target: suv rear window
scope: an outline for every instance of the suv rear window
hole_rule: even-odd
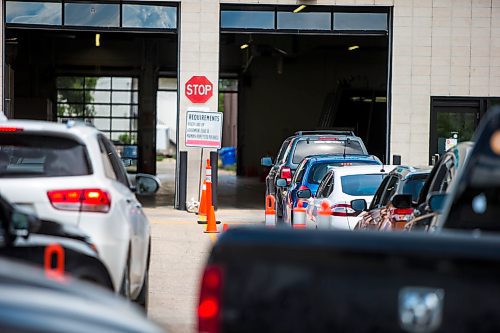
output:
[[[312,166],[310,171],[308,175],[308,183],[313,184],[319,184],[328,171],[330,167],[345,166],[350,166],[371,165],[375,165],[380,164],[375,161],[371,161],[367,160],[368,161],[362,161],[348,162],[350,161],[342,162],[332,162],[318,163]]]
[[[410,194],[412,195],[412,199],[415,203],[417,201],[421,190],[426,180],[427,175],[420,175],[406,181],[406,182],[403,187],[402,193],[405,194]]]
[[[86,148],[74,140],[58,137],[42,135],[18,134],[20,133],[12,134],[0,134],[0,177],[8,178],[15,177],[59,177],[88,175],[92,173],[87,154]]]
[[[341,176],[341,180],[342,188],[343,193],[353,196],[372,196],[374,195],[385,176],[385,174],[360,174],[356,175]]]
[[[349,140],[349,142],[342,140],[333,140],[329,141],[325,140],[302,140],[297,143],[292,161],[294,164],[298,164],[304,158],[311,155],[332,154],[343,154],[345,150],[345,154],[364,154],[363,148],[359,142],[354,140]]]

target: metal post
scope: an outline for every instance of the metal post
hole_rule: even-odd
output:
[[[179,162],[179,197],[178,195],[179,200],[177,210],[186,210],[187,185],[187,170],[188,158],[187,151],[180,151]]]
[[[214,207],[214,209],[217,209],[217,199],[218,179],[218,153],[217,151],[214,151],[210,152],[210,161],[212,172],[212,203]]]

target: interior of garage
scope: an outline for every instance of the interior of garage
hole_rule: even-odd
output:
[[[220,75],[222,79],[237,80],[236,108],[231,109],[237,116],[237,137],[235,145],[237,149],[237,176],[233,181],[237,183],[248,182],[248,177],[260,178],[260,183],[253,182],[254,186],[245,185],[248,193],[263,188],[262,182],[268,171],[259,165],[262,156],[275,156],[284,139],[299,130],[340,129],[352,130],[364,140],[369,152],[386,162],[388,139],[388,85],[390,50],[389,23],[382,22],[384,31],[374,31],[369,25],[371,8],[358,8],[346,22],[355,26],[340,27],[353,31],[336,31],[335,16],[337,12],[352,11],[352,8],[320,6],[247,6],[228,5],[221,8]],[[374,14],[387,21],[388,13],[378,7],[379,14]],[[321,22],[326,17],[323,27]]]
[[[143,33],[119,32],[6,28],[6,107],[8,115],[14,118],[60,121],[79,120],[92,124],[109,136],[121,151],[122,155],[127,155],[129,170],[156,174],[157,153],[155,143],[159,126],[162,133],[159,140],[160,155],[167,157],[175,156],[175,146],[177,115],[177,33]]]

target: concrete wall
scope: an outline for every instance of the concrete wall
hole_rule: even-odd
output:
[[[203,158],[201,154],[201,148],[190,148],[185,146],[186,111],[191,107],[204,107],[211,111],[217,111],[218,103],[219,53],[219,1],[193,0],[183,0],[180,5],[181,9],[179,29],[180,29],[179,58],[179,135],[178,144],[179,150],[188,152],[187,202],[198,201],[200,188],[200,165],[204,172],[205,161],[209,156],[209,149],[204,149]],[[185,94],[185,84],[191,77],[205,75],[213,83],[213,97],[206,103],[200,105],[191,103]]]

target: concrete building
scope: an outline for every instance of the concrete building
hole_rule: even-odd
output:
[[[320,128],[351,128],[367,141],[368,149],[387,162],[393,154],[401,155],[405,164],[427,164],[433,154],[441,152],[456,141],[469,140],[479,120],[489,107],[500,103],[500,0],[260,0],[224,1],[214,0],[85,2],[53,0],[49,2],[2,1],[2,82],[2,109],[8,117],[59,120],[74,117],[92,121],[125,147],[138,144],[137,171],[154,173],[158,90],[177,94],[177,150],[188,153],[187,200],[197,200],[200,183],[200,165],[211,150],[185,146],[186,111],[194,107],[216,112],[222,106],[236,103],[220,103],[219,84],[222,80],[237,82],[237,116],[238,174],[257,175],[263,171],[259,165],[260,155],[275,154],[284,138],[296,130]],[[204,76],[213,83],[213,96],[205,103],[194,105],[186,95],[185,84],[192,76]],[[79,103],[71,100],[76,91],[83,91]]]

